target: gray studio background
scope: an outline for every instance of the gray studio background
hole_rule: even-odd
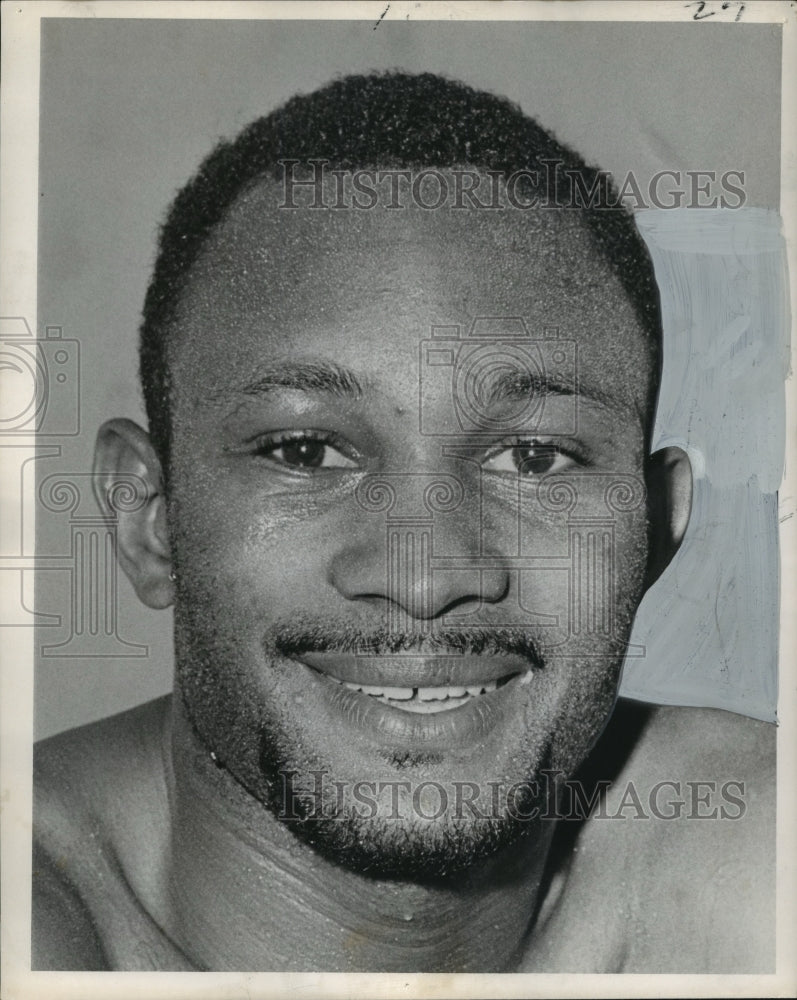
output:
[[[55,473],[78,474],[90,470],[94,436],[101,421],[116,414],[144,421],[136,379],[136,333],[158,225],[168,202],[218,138],[229,135],[298,91],[308,91],[340,73],[390,67],[440,72],[509,96],[587,158],[622,177],[631,169],[644,182],[660,169],[744,170],[748,206],[778,209],[780,152],[780,36],[777,27],[694,24],[429,23],[317,22],[55,19],[42,21],[42,52],[38,327],[56,326],[80,345],[80,433],[56,441],[61,453],[35,461],[39,483]],[[683,591],[683,568],[674,567],[642,608],[635,638],[651,647],[663,608],[672,663],[650,656],[626,669],[627,693],[667,702],[720,704],[761,717],[773,718],[777,551],[774,544],[773,475],[753,502],[762,532],[744,543],[765,555],[758,575],[740,602],[743,571],[709,573],[704,588]],[[42,737],[165,693],[171,685],[171,615],[143,608],[120,573],[117,634],[128,646],[90,646],[69,643],[71,574],[65,563],[37,574],[36,608],[52,617],[38,632],[35,684],[35,734]],[[51,511],[38,511],[37,554],[70,553],[70,519]],[[720,566],[727,564],[721,534],[705,542],[706,524],[689,526],[694,539],[702,538]],[[672,638],[695,634],[693,648],[672,653]],[[745,633],[753,635],[759,655],[751,662]],[[91,518],[90,499],[81,497],[81,514]],[[778,406],[766,417],[777,430]],[[690,350],[681,337],[682,367]],[[778,391],[777,378],[759,388]],[[762,224],[772,240],[772,217]],[[704,695],[715,684],[719,698]]]

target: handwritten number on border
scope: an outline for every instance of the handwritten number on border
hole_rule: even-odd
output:
[[[705,19],[713,16],[727,14],[728,17],[735,10],[734,22],[738,22],[742,16],[745,7],[744,3],[725,0],[720,4],[707,2],[707,0],[697,0],[684,5],[688,8],[696,8],[691,18],[696,21]]]

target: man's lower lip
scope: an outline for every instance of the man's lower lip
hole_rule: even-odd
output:
[[[401,709],[386,701],[352,689],[323,674],[311,669],[310,672],[323,687],[323,696],[332,709],[342,715],[342,724],[346,729],[369,736],[384,745],[423,747],[427,749],[474,745],[483,739],[500,724],[517,700],[518,688],[530,682],[534,675],[530,672],[516,676],[495,690],[471,697],[458,707],[428,714]]]

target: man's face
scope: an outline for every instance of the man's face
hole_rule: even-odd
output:
[[[327,820],[293,825],[298,832],[337,859],[391,873],[432,872],[462,865],[517,836],[534,795],[507,803],[507,790],[549,768],[571,773],[584,757],[611,712],[630,623],[642,594],[647,548],[645,502],[608,502],[613,484],[638,489],[644,474],[645,416],[651,377],[647,343],[625,294],[572,215],[560,212],[278,210],[278,186],[263,183],[238,200],[192,271],[170,350],[173,387],[169,525],[177,574],[176,639],[179,689],[200,738],[251,793],[282,815],[302,812],[289,790],[322,785]]]

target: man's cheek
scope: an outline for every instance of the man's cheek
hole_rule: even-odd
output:
[[[613,709],[620,672],[620,660],[615,657],[589,657],[569,659],[561,663],[563,679],[549,713],[552,736],[550,758],[552,767],[568,776],[572,775],[584,761],[604,727]]]
[[[178,529],[176,543],[176,563],[180,580],[180,597],[214,615],[216,629],[253,633],[261,642],[275,619],[291,619],[299,608],[322,610],[334,599],[327,582],[326,564],[329,555],[322,541],[306,532],[281,531],[267,534],[259,530],[252,535],[245,530],[233,531],[229,521],[213,531],[196,521]]]

